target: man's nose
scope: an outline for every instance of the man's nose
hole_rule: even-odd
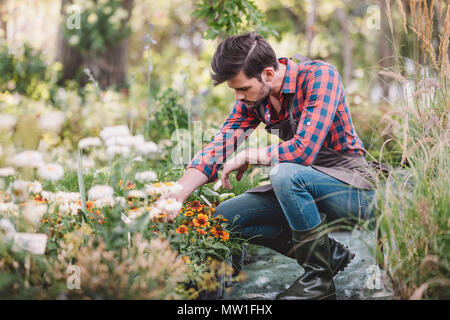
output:
[[[236,100],[243,100],[245,99],[245,95],[239,92],[236,92],[235,94]]]

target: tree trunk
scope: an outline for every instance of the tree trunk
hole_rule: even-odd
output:
[[[62,81],[76,78],[83,68],[89,68],[101,88],[106,88],[112,86],[122,86],[126,83],[127,73],[127,62],[128,46],[129,42],[128,38],[108,48],[99,56],[92,54],[87,54],[83,55],[76,49],[69,46],[62,36],[63,25],[61,25],[59,34],[58,59],[63,65],[63,72]],[[124,0],[122,6],[128,13],[128,17],[124,24],[128,23],[130,18],[133,5],[133,0]],[[64,15],[63,8],[66,3],[72,3],[73,0],[63,0],[61,10]]]
[[[310,10],[307,14],[306,19],[306,27],[305,34],[307,45],[307,56],[311,58],[311,48],[313,39],[315,35],[316,28],[315,23],[316,25],[316,17],[317,1],[315,0],[311,0],[310,6],[311,6]]]
[[[66,17],[64,9],[66,6],[73,3],[73,0],[62,0],[61,5],[60,13],[61,13],[62,20],[59,28],[57,42],[58,40],[57,49],[56,60],[62,63],[63,67],[62,73],[62,77],[60,81],[62,85],[66,80],[70,80],[75,79],[83,62],[83,59],[79,51],[75,48],[71,46],[64,40],[63,35],[63,31]]]
[[[380,37],[379,40],[379,59],[380,67],[385,68],[392,67],[393,63],[393,54],[392,50],[389,45],[388,41],[388,37],[390,33],[389,25],[387,16],[383,15],[381,17],[381,29],[379,33]],[[390,83],[391,79],[386,76],[382,75],[378,75],[380,80],[380,84],[383,91],[383,95],[385,98],[389,96],[389,91]],[[382,14],[387,12],[386,0],[379,0],[380,8]]]
[[[344,64],[343,75],[343,79],[345,84],[347,84],[351,81],[353,68],[353,58],[352,56],[354,44],[349,31],[348,24],[350,20],[343,8],[337,8],[336,11],[336,15],[341,27],[342,34],[344,39],[342,51],[342,56]]]

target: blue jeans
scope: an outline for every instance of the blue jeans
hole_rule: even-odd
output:
[[[327,216],[327,222],[342,219],[352,223],[373,218],[373,212],[371,204],[374,195],[374,191],[356,188],[327,175],[310,167],[292,163],[282,163],[271,169],[270,178],[273,187],[273,191],[257,193],[245,193],[221,203],[216,209],[214,216],[221,215],[230,221],[232,231],[237,232],[242,238],[249,239],[251,243],[262,245],[278,250],[277,246],[290,238],[290,230],[305,230],[313,228],[319,224],[321,220],[319,212]]]

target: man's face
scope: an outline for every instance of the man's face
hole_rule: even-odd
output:
[[[235,76],[235,77],[227,81],[229,87],[235,90],[236,100],[239,100],[247,105],[251,108],[259,106],[268,96],[271,90],[271,83],[265,81],[263,75],[261,82],[256,78],[249,79],[242,70]]]

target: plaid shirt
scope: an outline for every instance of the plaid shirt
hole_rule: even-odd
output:
[[[345,91],[338,71],[331,65],[319,60],[305,62],[298,64],[286,58],[279,58],[280,62],[286,65],[286,73],[283,86],[280,94],[281,110],[277,120],[271,120],[271,105],[268,98],[265,102],[265,114],[263,119],[258,112],[259,107],[251,108],[239,101],[236,102],[232,111],[212,141],[196,154],[187,167],[198,169],[210,178],[208,182],[214,182],[218,176],[218,171],[226,160],[260,123],[262,121],[266,124],[279,122],[289,117],[285,94],[294,93],[293,106],[293,116],[298,122],[297,132],[291,140],[272,145],[267,148],[267,153],[273,160],[281,162],[290,162],[308,165],[313,163],[322,145],[329,147],[339,152],[365,155],[365,150],[363,144],[356,132],[351,119],[350,111],[347,105]],[[274,155],[278,158],[274,160]]]

